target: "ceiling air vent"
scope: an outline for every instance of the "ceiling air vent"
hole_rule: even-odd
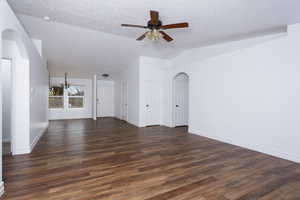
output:
[[[102,74],[102,77],[107,78],[109,77],[109,74]]]

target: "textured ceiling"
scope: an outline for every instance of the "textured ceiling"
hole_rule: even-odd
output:
[[[136,42],[132,39],[125,37],[82,28],[61,23],[46,22],[40,19],[23,15],[19,15],[20,19],[25,26],[30,35],[34,38],[41,39],[43,42],[43,54],[47,57],[49,70],[52,76],[63,76],[64,72],[68,72],[72,76],[78,78],[92,77],[93,74],[97,74],[108,73],[112,75],[117,73],[131,64],[141,55],[164,58],[171,57],[179,52],[176,48],[171,48],[167,47],[161,43],[153,43],[149,41],[141,42]]]
[[[105,48],[108,48],[108,53],[112,53],[119,52],[118,57],[118,62],[116,62],[115,55],[111,56],[115,59],[110,60],[106,58],[108,54],[97,54],[97,56],[103,57],[108,62],[104,66],[115,66],[115,70],[119,70],[121,66],[118,66],[120,61],[124,65],[128,64],[128,53],[139,55],[147,55],[165,57],[170,57],[175,55],[183,49],[192,48],[218,42],[225,41],[275,30],[288,24],[292,24],[300,22],[300,0],[189,0],[132,0],[128,1],[124,0],[74,0],[7,0],[18,14],[34,16],[42,19],[45,16],[50,16],[53,21],[116,35],[111,38],[118,37],[117,42],[107,37],[107,41],[99,40]],[[186,21],[190,23],[190,29],[172,30],[166,31],[176,40],[172,43],[166,43],[162,41],[152,44],[147,41],[143,41],[138,44],[134,39],[141,35],[145,31],[142,29],[137,29],[120,27],[120,23],[128,23],[144,25],[149,19],[149,10],[151,9],[160,11],[160,17],[164,24],[182,22]],[[43,39],[50,40],[48,34],[55,36],[55,32],[63,32],[59,37],[68,37],[68,35],[72,35],[71,28],[67,27],[64,31],[52,29],[55,23],[49,23],[42,26],[50,32],[46,32],[37,26],[35,20],[27,19],[24,23],[30,33]],[[91,38],[89,38],[89,34],[82,33],[81,39],[86,41],[93,46]],[[122,51],[126,51],[123,45],[127,45],[133,52],[127,52],[123,55]],[[58,43],[50,45],[51,47],[57,45],[57,48],[66,48]],[[49,62],[57,65],[58,60],[53,59]],[[80,47],[88,51],[89,46]],[[30,30],[33,26],[35,30]],[[118,49],[110,49],[118,47],[120,41]]]

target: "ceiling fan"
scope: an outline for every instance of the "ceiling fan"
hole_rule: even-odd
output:
[[[174,39],[171,37],[166,33],[162,30],[181,28],[186,28],[190,25],[186,22],[182,23],[178,23],[174,24],[163,25],[162,21],[159,20],[159,12],[155,11],[150,11],[150,15],[151,19],[148,21],[147,26],[136,25],[128,24],[121,24],[121,26],[128,27],[140,28],[149,29],[149,31],[148,31],[138,38],[136,39],[139,41],[140,41],[147,37],[148,38],[151,40],[158,40],[161,38],[165,39],[168,42],[170,42]]]

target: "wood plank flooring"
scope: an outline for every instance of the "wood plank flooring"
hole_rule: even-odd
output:
[[[178,128],[172,129],[164,127],[137,128],[119,120],[108,118],[104,118],[95,122],[91,120],[76,120],[52,121],[48,131],[37,145],[32,154],[20,156],[4,156],[5,195],[0,199],[7,200],[168,200],[300,200],[300,165],[295,163],[273,157],[187,133],[185,128]]]

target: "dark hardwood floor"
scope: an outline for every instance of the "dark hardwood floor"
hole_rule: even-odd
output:
[[[295,163],[273,157],[187,133],[185,128],[178,128],[172,129],[164,127],[137,128],[126,123],[115,119],[105,118],[95,122],[91,120],[78,120],[52,121],[48,131],[37,145],[32,154],[20,156],[4,156],[5,195],[0,199],[7,200],[164,200],[168,199],[173,200],[300,200],[300,165]]]

